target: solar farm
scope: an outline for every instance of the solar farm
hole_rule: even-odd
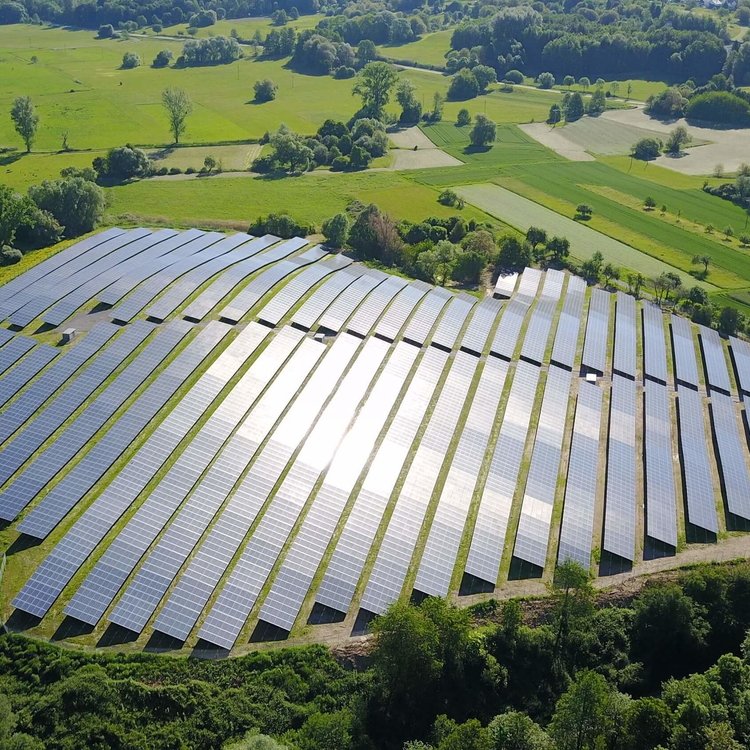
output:
[[[449,291],[373,270],[303,240],[208,232],[114,228],[84,239],[0,286],[0,515],[13,535],[6,566],[17,582],[3,602],[10,626],[30,631],[74,623],[95,633],[116,632],[219,650],[311,632],[337,622],[356,633],[393,602],[408,597],[490,595],[513,580],[550,578],[557,563],[573,559],[601,577],[637,569],[646,561],[750,530],[750,460],[744,398],[750,395],[750,346],[622,293],[610,294],[562,271],[532,269],[499,279],[492,299]]]

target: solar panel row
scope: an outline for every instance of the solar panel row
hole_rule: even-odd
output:
[[[360,337],[366,336],[371,330],[387,306],[407,285],[406,281],[397,277],[390,277],[379,285],[367,296],[348,322],[347,331]]]
[[[611,295],[600,289],[593,288],[591,293],[582,358],[582,366],[603,375],[606,370],[606,363],[609,323],[610,301]]]
[[[142,556],[200,480],[202,476],[268,383],[300,341],[303,334],[287,330],[273,340],[217,407],[155,486],[76,592],[66,611],[79,619],[94,624],[99,620]],[[111,621],[140,633],[139,615],[145,611],[144,625],[150,614],[147,610],[150,578],[171,581],[177,571],[168,574],[171,556],[151,553],[148,565],[141,569],[114,611]],[[190,533],[193,524],[185,524],[184,517],[191,513],[183,508],[179,511],[182,523],[172,524],[166,538],[160,540],[161,549],[177,551]],[[260,325],[252,324],[239,357],[250,358],[263,343],[269,331]]]
[[[572,370],[575,359],[579,334],[581,317],[585,296],[586,284],[581,278],[574,276],[569,276],[564,305],[559,319],[550,362]]]
[[[9,369],[34,347],[35,342],[31,339],[21,335],[17,335],[10,340],[0,350],[0,375]]]
[[[438,317],[453,295],[441,288],[436,288],[431,290],[420,304],[410,321],[403,335],[404,340],[418,346],[424,345]]]
[[[698,374],[692,328],[688,320],[673,314],[671,318],[671,326],[675,373],[675,381],[698,388]]]
[[[618,290],[616,297],[615,334],[613,371],[634,379],[636,374],[636,310],[634,297]]]
[[[17,364],[0,378],[0,408],[20,391],[60,353],[60,349],[43,344],[39,344]]]
[[[722,343],[717,331],[698,325],[707,381],[712,392],[718,390],[729,395],[731,390],[726,360]]]
[[[361,276],[363,272],[361,268],[352,266],[332,276],[312,295],[298,309],[292,316],[292,324],[304,330],[310,330],[324,313],[341,294]]]
[[[486,298],[473,308],[473,313],[469,324],[461,340],[461,349],[481,357],[491,330],[495,323],[502,308],[502,304],[496,300],[490,298]]]
[[[341,294],[322,316],[319,321],[319,327],[333,332],[339,332],[352,314],[372,290],[385,281],[387,277],[384,273],[365,269],[362,276]]]
[[[407,319],[429,290],[430,286],[418,280],[409,284],[397,294],[393,302],[388,308],[373,330],[375,335],[389,342],[393,342]]]
[[[476,303],[476,299],[462,293],[450,301],[433,334],[431,344],[449,352],[454,347],[466,320],[470,312]]]
[[[735,337],[730,337],[731,351],[736,371],[738,387],[744,395],[750,395],[750,344]]]
[[[45,614],[76,572],[120,517],[174,452],[179,444],[232,377],[243,361],[233,354],[243,343],[241,334],[200,378],[93,503],[81,516],[39,566],[13,602],[15,607],[40,617]],[[230,330],[219,322],[206,327],[200,334],[208,346],[217,344]]]
[[[181,341],[187,332],[183,326],[173,326],[154,337],[147,346],[93,402],[59,433],[42,454],[29,463],[24,469],[0,495],[0,507],[2,513],[17,514],[72,460],[105,425],[128,398],[134,393]],[[51,415],[45,413],[45,426],[50,426]],[[64,392],[70,400],[70,388]]]
[[[644,376],[665,385],[668,379],[665,335],[664,328],[664,317],[660,307],[645,301],[642,306],[643,326]]]

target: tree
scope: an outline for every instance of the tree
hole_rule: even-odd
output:
[[[39,118],[30,97],[18,97],[15,99],[11,109],[10,115],[16,131],[23,140],[26,147],[27,154],[29,153],[35,140],[39,122]]]
[[[549,72],[543,72],[538,75],[537,80],[538,84],[541,89],[550,89],[554,86],[555,82],[555,78],[553,74]]]
[[[683,146],[687,145],[692,141],[692,137],[684,126],[678,126],[669,133],[665,146],[667,153],[677,156],[681,153]]]
[[[348,236],[350,225],[348,217],[345,213],[339,213],[325,220],[322,225],[322,231],[328,245],[335,248],[342,248],[346,243]]]
[[[726,241],[730,240],[731,237],[734,236],[734,230],[732,226],[728,225],[724,227],[723,231]]]
[[[602,275],[604,279],[605,286],[609,287],[611,281],[620,279],[620,272],[619,268],[608,262],[604,266],[602,270]]]
[[[100,26],[97,35],[99,39],[106,39],[113,38],[115,34],[114,28],[112,24],[105,24]]]
[[[499,750],[553,750],[552,740],[543,729],[524,713],[513,711],[509,711],[495,717],[490,723],[487,728],[493,747]]]
[[[584,671],[578,675],[570,687],[557,703],[549,731],[559,750],[595,750],[604,745],[603,740],[609,726],[609,715],[613,691],[602,676],[592,671]]]
[[[590,88],[591,84],[591,82],[589,78],[585,76],[582,77],[578,79],[578,85],[586,91]]]
[[[575,219],[589,220],[593,214],[593,210],[591,206],[587,204],[579,204],[576,209]]]
[[[590,258],[583,262],[580,269],[582,277],[589,283],[597,283],[599,280],[603,264],[603,254],[599,251],[595,251]]]
[[[563,86],[570,88],[575,84],[575,77],[571,75],[566,75],[563,79]]]
[[[278,85],[269,79],[255,81],[254,88],[254,97],[256,102],[267,102],[275,99],[278,91]]]
[[[567,103],[564,109],[565,120],[569,122],[575,121],[581,118],[584,114],[584,104],[580,93],[575,92],[569,96]]]
[[[140,66],[142,62],[141,58],[137,53],[131,52],[126,52],[123,56],[121,66],[122,69],[133,69]]]
[[[495,70],[489,66],[483,65],[477,65],[472,70],[481,92],[485,92],[489,85],[497,82],[497,76]]]
[[[736,334],[742,323],[742,317],[738,310],[732,307],[726,306],[719,312],[718,325],[719,332],[727,336]]]
[[[269,142],[273,152],[270,158],[277,167],[290,172],[299,172],[306,171],[313,160],[313,151],[307,144],[305,139],[282,124],[276,133],[271,136]]]
[[[476,97],[480,91],[480,86],[474,73],[469,68],[462,68],[451,80],[447,93],[448,99],[455,100],[466,100]]]
[[[456,124],[457,127],[463,127],[471,124],[471,116],[467,108],[463,108],[459,110],[457,115]]]
[[[369,63],[375,61],[377,56],[377,51],[374,42],[369,39],[363,39],[359,44],[357,48],[356,57],[357,62],[360,67],[364,67]]]
[[[268,735],[258,734],[253,731],[247,733],[244,738],[236,742],[232,742],[224,745],[222,750],[287,750],[287,747],[278,743]]]
[[[606,100],[603,88],[597,88],[587,103],[586,111],[589,116],[596,116],[604,112],[606,105]]]
[[[353,92],[362,98],[363,105],[362,109],[365,116],[382,119],[385,107],[389,102],[392,89],[398,80],[398,76],[395,70],[390,64],[383,62],[369,62],[361,71],[353,88]]]
[[[546,244],[546,249],[550,256],[551,260],[557,263],[561,263],[569,256],[570,241],[563,237],[553,236]]]
[[[547,243],[547,232],[543,229],[538,227],[530,226],[526,233],[526,240],[531,246],[533,250],[536,250],[537,246]]]
[[[151,162],[145,152],[130,145],[110,149],[105,157],[98,157],[94,159],[93,166],[99,177],[121,180],[147,176],[151,169]]]
[[[422,107],[416,96],[416,87],[409,79],[404,79],[399,82],[396,92],[396,98],[402,109],[400,120],[401,123],[414,123],[420,120],[422,112]]]
[[[0,184],[0,247],[13,245],[17,230],[30,220],[32,204],[28,199],[8,186]]]
[[[646,161],[652,160],[658,157],[663,147],[662,141],[656,138],[651,137],[647,137],[641,139],[634,144],[631,150],[631,154],[635,159]]]
[[[175,145],[179,143],[180,136],[185,132],[186,126],[186,119],[192,112],[192,103],[187,93],[183,89],[171,88],[167,88],[162,93],[162,103],[166,111],[169,120],[170,130],[173,136]]]
[[[106,204],[103,190],[93,182],[77,177],[43,182],[39,185],[30,187],[28,193],[29,197],[40,209],[49,213],[65,228],[64,233],[66,237],[74,237],[92,230],[101,219]]]
[[[442,120],[444,99],[442,95],[439,91],[435,91],[433,97],[433,107],[429,117],[432,122],[438,122]]]
[[[562,112],[561,108],[559,104],[555,103],[550,108],[548,117],[547,122],[552,125],[559,123],[562,119]]]
[[[740,234],[738,240],[739,238],[739,242],[742,247],[746,247],[750,246],[750,235],[746,234]]]
[[[629,292],[637,298],[639,298],[642,289],[646,281],[645,277],[640,273],[630,273],[627,278]]]
[[[708,275],[708,269],[711,262],[711,257],[707,255],[696,255],[692,258],[692,262],[694,265],[698,265],[702,264],[704,268],[703,273],[704,277]]]
[[[654,198],[650,196],[647,196],[644,201],[644,208],[649,211],[654,209],[656,206],[656,202]]]
[[[475,119],[475,123],[470,133],[470,142],[475,147],[485,147],[489,144],[494,143],[496,136],[496,124],[484,114],[478,114]]]
[[[173,58],[173,54],[171,50],[162,50],[157,53],[152,63],[152,67],[157,68],[162,68],[167,67]]]

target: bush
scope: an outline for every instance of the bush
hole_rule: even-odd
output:
[[[271,79],[263,79],[255,82],[254,87],[254,97],[256,102],[267,102],[275,99],[278,91],[278,86]]]
[[[340,66],[335,69],[334,74],[335,79],[348,79],[353,77],[356,75],[356,71],[353,67],[345,66]]]
[[[273,234],[283,239],[287,239],[297,236],[302,236],[314,233],[315,229],[313,225],[299,223],[287,214],[272,213],[265,217],[260,217],[248,228],[248,233],[258,236],[265,234]]]
[[[162,68],[167,67],[173,58],[173,54],[171,50],[160,50],[155,57],[152,63],[152,67],[157,68]]]
[[[142,61],[139,55],[135,53],[131,52],[127,52],[123,55],[121,67],[123,69],[133,69],[140,66]]]
[[[653,137],[647,137],[641,139],[633,145],[631,153],[633,157],[637,159],[647,161],[657,158],[660,154],[663,147],[662,141]]]
[[[0,250],[0,265],[6,266],[18,263],[23,258],[22,253],[18,250],[9,246],[3,246]]]
[[[332,160],[331,165],[331,171],[343,171],[349,167],[349,159],[345,156],[337,156]]]
[[[74,237],[92,230],[101,219],[106,203],[103,190],[95,184],[82,178],[70,178],[51,181],[44,181],[40,185],[29,187],[28,196],[40,209],[49,213],[61,225],[65,227],[65,237]]]
[[[192,167],[189,167],[185,170],[185,174],[194,174],[196,173],[196,169]]]
[[[326,240],[327,244],[335,248],[342,248],[347,242],[350,225],[347,215],[343,213],[339,213],[323,222],[322,227],[322,232]]]
[[[677,88],[669,88],[657,95],[653,95],[648,98],[646,103],[645,112],[652,117],[659,119],[677,119],[683,116],[687,104],[687,100]]]
[[[150,171],[151,163],[145,152],[141,149],[128,145],[111,149],[105,157],[98,157],[94,159],[93,166],[100,178],[107,178],[121,180],[147,176]]]
[[[524,76],[520,71],[515,69],[511,69],[504,74],[504,80],[510,81],[511,83],[518,84],[522,84],[524,80]]]
[[[483,114],[478,114],[475,119],[475,123],[471,131],[470,138],[471,144],[476,147],[484,147],[494,142],[496,137],[496,124]]]
[[[104,39],[113,38],[115,35],[114,27],[110,24],[100,25],[98,32],[98,39]]]
[[[545,89],[551,89],[555,84],[555,78],[553,74],[549,72],[545,72],[538,74],[540,75],[536,78],[540,88]]]
[[[458,195],[454,191],[450,189],[446,189],[441,192],[437,200],[442,204],[448,206],[455,206],[459,199]]]
[[[168,168],[164,166],[159,168],[154,172],[155,175],[160,176],[164,176],[168,174]]]
[[[458,111],[456,122],[456,126],[461,127],[471,124],[471,116],[469,112],[465,107]]]
[[[173,167],[169,168],[169,173],[170,175],[174,175],[181,174],[182,170],[178,167]]]
[[[449,86],[447,94],[448,98],[452,100],[464,100],[476,97],[479,93],[480,87],[476,77],[470,69],[463,68],[453,77]]]
[[[743,127],[750,126],[750,102],[732,93],[725,91],[714,91],[697,95],[689,101],[685,111],[686,118],[723,125],[730,125]]]

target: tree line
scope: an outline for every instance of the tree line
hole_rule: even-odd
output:
[[[636,595],[596,598],[586,571],[570,563],[557,568],[548,600],[526,609],[518,600],[490,601],[462,610],[433,597],[418,605],[396,603],[374,623],[370,653],[353,664],[336,660],[324,646],[273,649],[226,660],[176,659],[142,653],[85,653],[10,634],[0,635],[0,744],[15,750],[136,750],[144,747],[243,750],[633,750],[743,750],[750,739],[750,563],[698,567],[668,579],[651,581]]]

